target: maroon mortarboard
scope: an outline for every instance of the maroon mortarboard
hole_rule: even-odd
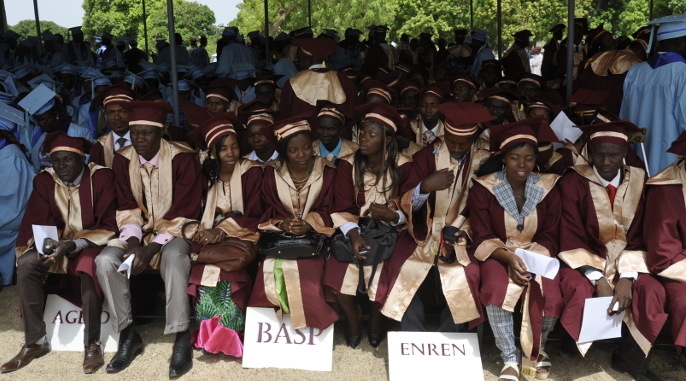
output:
[[[367,95],[377,95],[381,97],[386,100],[387,104],[392,104],[397,103],[398,96],[397,92],[387,85],[377,80],[366,80],[362,85],[365,90]]]
[[[225,101],[226,102],[231,102],[232,99],[236,99],[236,95],[234,91],[237,82],[233,79],[229,78],[219,78],[212,81],[209,86],[203,88],[205,95],[206,99],[210,97],[216,97]]]
[[[395,107],[381,103],[375,102],[377,103],[370,103],[355,107],[356,119],[360,121],[371,121],[377,123],[386,127],[396,133],[402,121],[400,115]]]
[[[423,88],[420,94],[420,99],[426,95],[429,94],[433,95],[439,98],[441,102],[446,98],[446,94],[450,94],[450,85],[447,81],[447,89],[445,84],[434,83]]]
[[[59,132],[53,132],[46,135],[42,148],[42,153],[49,155],[61,151],[66,151],[75,153],[81,156],[84,156],[90,153],[93,143],[84,138],[72,137],[62,132],[58,131]]]
[[[464,73],[454,76],[451,82],[453,86],[457,84],[458,83],[464,83],[471,87],[475,90],[477,90],[481,87],[481,83],[477,80],[473,78],[469,75]]]
[[[538,142],[553,142],[558,140],[556,136],[548,124],[544,122],[541,116],[536,118],[525,119],[516,122],[502,125],[494,126],[490,128],[491,151],[496,151],[505,152],[515,145],[523,142],[538,146]]]
[[[538,75],[530,73],[525,73],[519,81],[520,85],[523,82],[527,82],[532,83],[540,88],[544,87],[545,83],[545,82],[544,78]]]
[[[619,120],[608,123],[594,124],[583,126],[576,126],[589,136],[590,141],[594,143],[611,143],[624,146],[628,144],[628,140],[630,135],[641,132],[641,131],[636,125],[629,121],[623,120]]]
[[[311,132],[311,127],[309,123],[309,119],[311,116],[311,112],[306,113],[295,116],[270,125],[266,125],[261,128],[263,134],[271,143],[274,147],[278,147],[279,143],[289,137],[301,132]]]
[[[174,112],[170,103],[165,101],[133,101],[135,102],[122,103],[122,106],[129,111],[129,125],[148,125],[163,128],[167,115]]]
[[[611,93],[610,91],[596,91],[584,89],[580,89],[572,95],[569,100],[570,103],[577,103],[574,107],[574,112],[579,115],[584,116],[593,114],[598,110],[605,100]]]
[[[444,115],[445,133],[458,137],[473,136],[478,130],[478,124],[492,120],[492,116],[484,106],[471,102],[447,102],[437,106],[438,110]]]
[[[98,105],[103,108],[108,105],[112,105],[119,104],[122,102],[129,102],[134,100],[134,94],[129,85],[125,83],[120,83],[108,87],[97,95],[93,99],[90,103]]]
[[[336,53],[340,48],[331,38],[302,39],[298,38],[293,41],[294,44],[299,46],[301,52],[312,57],[313,61],[319,61],[325,59],[332,54]]]
[[[527,106],[527,110],[534,108],[540,108],[548,110],[552,114],[553,118],[561,112],[562,108],[557,104],[548,99],[539,97],[537,98],[533,98],[531,103]]]
[[[242,128],[242,123],[237,117],[234,112],[227,112],[215,116],[205,121],[199,126],[191,132],[197,142],[203,142],[206,148],[212,148],[219,138],[232,134],[237,136],[237,130]]]
[[[277,113],[271,109],[274,102],[274,99],[266,97],[260,97],[262,98],[257,98],[250,102],[242,105],[238,108],[237,112],[238,116],[247,127],[248,123],[248,120],[251,116],[259,114],[272,114]],[[274,122],[272,116],[272,121],[268,123],[271,124]]]
[[[204,107],[198,105],[193,102],[180,98],[179,101],[180,108],[182,109],[184,118],[187,124],[193,125],[197,125],[201,124],[207,120],[212,117],[212,114]]]
[[[511,105],[519,99],[518,95],[513,92],[508,90],[495,87],[496,88],[486,88],[479,92],[478,98],[483,99],[487,99],[491,98],[503,101]]]

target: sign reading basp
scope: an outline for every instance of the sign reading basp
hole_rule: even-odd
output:
[[[444,379],[447,375],[459,373],[459,379],[463,380],[478,381],[484,381],[483,371],[478,344],[477,333],[445,333],[413,332],[388,332],[389,369],[389,381],[427,379]]]
[[[282,323],[279,321],[273,308],[263,308],[247,307],[244,341],[244,350],[242,364],[244,368],[262,368],[269,367],[298,369],[320,371],[332,371],[333,336],[333,325],[323,330],[313,328],[293,329],[291,323],[290,316],[284,314]]]
[[[82,309],[57,295],[49,294],[46,303],[44,313],[44,321],[46,325],[47,336],[50,340],[51,348],[58,351],[84,351],[84,333],[85,327]],[[107,307],[107,303],[104,303],[101,318],[101,340],[103,351],[108,352],[117,352],[119,334],[114,332],[111,321],[112,317]]]

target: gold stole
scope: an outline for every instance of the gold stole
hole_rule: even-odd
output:
[[[465,220],[458,217],[466,204],[467,194],[471,185],[470,181],[481,162],[481,158],[488,153],[473,147],[465,161],[468,166],[459,165],[451,160],[447,145],[440,141],[433,144],[440,150],[434,155],[436,162],[436,169],[450,169],[456,175],[456,180],[449,189],[436,192],[434,219],[431,218],[432,210],[431,205],[427,202],[427,216],[426,225],[430,230],[426,240],[415,240],[418,246],[402,267],[399,275],[382,309],[383,314],[395,320],[400,321],[433,264],[437,262],[443,292],[455,323],[458,324],[470,321],[480,317],[474,298],[468,283],[464,267],[470,264],[464,243],[458,243],[455,247],[458,263],[450,264],[435,261],[440,248],[441,232],[447,221],[460,228]],[[403,195],[400,206],[408,216],[408,232],[412,233],[412,189]]]
[[[114,147],[114,143],[113,132],[109,132],[96,140],[101,144],[103,148],[104,160],[107,167],[111,168],[113,161],[115,152]]]
[[[606,189],[600,183],[591,166],[587,165],[578,165],[571,168],[588,180],[590,193],[598,221],[600,241],[607,247],[607,254],[605,259],[584,249],[574,249],[559,253],[557,257],[575,269],[586,265],[603,270],[607,279],[613,280],[616,274],[627,271],[637,271],[643,273],[649,273],[645,260],[646,253],[642,251],[624,251],[626,244],[626,233],[632,224],[643,190],[645,173],[642,169],[624,166],[624,179],[618,188],[612,208],[608,208],[610,200]]]
[[[303,70],[292,77],[289,81],[296,97],[302,101],[307,103],[315,107],[318,100],[327,100],[337,104],[343,104],[348,99],[335,70],[331,70],[324,72],[318,72],[311,70]]]
[[[524,228],[521,232],[517,229],[518,223],[507,211],[503,209],[504,221],[507,239],[505,243],[496,238],[484,241],[476,250],[475,257],[480,260],[485,261],[493,251],[499,248],[504,248],[513,252],[519,248],[551,257],[547,248],[532,241],[538,229],[537,208],[524,218]],[[520,336],[520,342],[525,355],[529,358],[533,349],[533,332],[529,310],[530,289],[528,287],[522,308],[523,314]],[[502,307],[505,311],[513,312],[517,302],[520,298],[525,287],[516,284],[508,276],[508,284],[504,301]],[[539,174],[540,179],[535,185],[544,190],[541,202],[553,188],[561,176],[550,174]],[[492,174],[475,180],[480,183],[492,193],[494,187],[501,181]],[[541,276],[537,275],[535,280],[540,285],[543,295],[545,295]]]
[[[333,234],[336,230],[326,226],[318,213],[310,213],[314,204],[319,197],[323,187],[324,170],[326,166],[335,167],[331,163],[320,157],[316,157],[312,172],[309,179],[301,190],[297,191],[286,165],[276,168],[274,172],[278,196],[285,209],[291,216],[302,218],[309,223],[317,232],[329,235]],[[293,328],[298,329],[306,327],[306,322],[300,282],[300,278],[297,260],[281,260]],[[276,290],[274,271],[275,258],[265,258],[262,264],[263,268],[263,277],[266,297],[274,306],[281,306]],[[281,231],[276,226],[280,221],[270,219],[270,222],[259,226],[260,230]]]

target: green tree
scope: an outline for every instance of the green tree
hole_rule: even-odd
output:
[[[454,29],[460,27],[469,27],[470,18],[469,15],[469,2],[456,2],[425,0],[395,0],[396,6],[395,18],[391,26],[391,39],[399,40],[401,34],[405,33],[415,37],[424,32],[432,34],[434,39],[441,37],[445,38],[449,41],[452,41]]]
[[[15,25],[8,28],[21,35],[20,39],[24,39],[28,36],[37,36],[36,25],[35,20],[32,19],[28,20],[23,20],[19,22]],[[60,34],[66,38],[67,38],[68,34],[68,29],[55,23],[51,21],[40,21],[40,28],[42,32],[49,30],[54,34]]]
[[[106,30],[116,37],[124,37],[137,34],[140,47],[145,46],[144,37],[142,1],[138,0],[84,0],[82,6],[85,12],[83,26],[85,37],[99,36]],[[192,1],[180,0],[174,0],[175,30],[183,36],[186,46],[190,37],[202,35],[211,36],[217,34],[214,12],[208,7]],[[167,0],[146,0],[146,12],[148,28],[148,43],[152,50],[156,39],[168,38]]]
[[[325,29],[333,29],[338,31],[342,37],[345,29],[349,27],[366,31],[366,27],[373,24],[390,24],[393,20],[395,5],[392,1],[384,0],[353,0],[337,2],[333,2],[322,0],[311,0],[312,22],[315,33],[320,33]],[[273,36],[282,31],[288,32],[308,25],[307,2],[303,0],[275,0],[269,2],[270,35]],[[256,30],[264,31],[264,2],[260,0],[246,0],[239,6],[240,10],[236,20],[229,24],[238,27],[241,33],[246,34],[251,31]]]

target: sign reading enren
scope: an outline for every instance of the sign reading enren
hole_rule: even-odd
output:
[[[244,368],[262,368],[269,367],[298,369],[320,371],[332,371],[333,336],[333,325],[323,330],[313,328],[293,329],[291,323],[290,316],[284,314],[283,321],[279,321],[273,308],[263,308],[247,307],[244,341],[244,351],[242,363]]]
[[[484,377],[480,355],[477,334],[472,333],[388,332],[389,369],[389,381],[425,379],[442,379],[451,374],[459,374],[459,379],[474,381],[483,381]]]
[[[82,309],[57,295],[49,294],[46,303],[44,313],[44,321],[46,325],[47,336],[50,341],[52,349],[58,351],[84,351],[84,333],[85,327]],[[104,303],[101,318],[101,343],[105,352],[116,352],[119,334],[114,332],[111,320],[112,316],[107,307],[107,303]]]

